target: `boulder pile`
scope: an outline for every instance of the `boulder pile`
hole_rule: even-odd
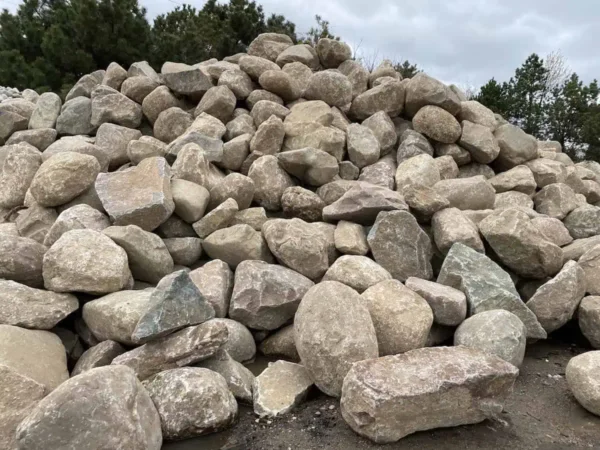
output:
[[[600,163],[589,161],[574,164],[557,142],[540,142],[461,92],[423,73],[404,80],[386,60],[371,73],[353,59],[346,43],[322,38],[316,47],[293,43],[286,35],[262,34],[242,54],[192,65],[166,61],[159,74],[145,61],[124,68],[116,64],[82,77],[63,100],[55,93],[31,93],[0,102],[0,414],[0,447],[27,450],[94,447],[160,450],[163,440],[185,439],[235,426],[239,402],[252,404],[257,415],[270,418],[289,413],[312,389],[340,399],[342,417],[354,431],[376,442],[392,442],[416,431],[481,422],[500,413],[517,377],[527,344],[543,338],[575,318],[593,348],[600,348]],[[591,352],[572,361],[566,375],[577,400],[594,414],[600,414],[600,356]],[[278,361],[256,376],[245,367],[259,353]]]

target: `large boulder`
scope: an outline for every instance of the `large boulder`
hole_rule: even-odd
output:
[[[16,437],[18,448],[33,450],[53,448],[75,449],[96,448],[100,445],[106,448],[127,448],[133,450],[160,450],[162,443],[159,415],[150,397],[132,370],[125,367],[108,366],[94,369],[68,380],[43,399],[21,423],[17,430]]]
[[[527,134],[519,128],[513,125],[507,123],[499,127],[495,130],[494,135],[500,148],[500,151],[496,160],[499,167],[505,170],[510,169],[534,159],[537,157],[537,141],[534,137]]]
[[[586,204],[578,207],[571,212],[563,221],[573,239],[581,239],[594,237],[600,234],[600,207]]]
[[[286,49],[294,45],[292,39],[288,36],[284,34],[272,33],[262,33],[255,38],[250,44],[248,48],[248,55],[256,57],[264,58],[270,61],[276,61],[277,57]]]
[[[130,161],[127,151],[129,143],[139,139],[142,135],[141,131],[110,123],[103,123],[97,131],[95,144],[105,152],[109,158],[109,169],[114,170]]]
[[[194,270],[189,273],[190,278],[198,288],[205,299],[213,307],[216,317],[222,318],[226,316],[228,311],[234,283],[234,275],[226,262],[218,260],[213,260]]]
[[[403,282],[412,276],[430,280],[433,274],[431,265],[432,249],[430,238],[419,226],[415,218],[407,211],[380,212],[368,235],[367,240],[375,261],[388,271],[394,278]]]
[[[380,111],[387,113],[391,117],[395,117],[402,113],[404,106],[405,92],[404,85],[399,81],[394,80],[381,84],[357,95],[352,102],[349,114],[358,120],[363,120]]]
[[[137,225],[143,229],[149,231],[153,230],[169,218],[173,212],[175,208],[171,192],[170,180],[171,172],[169,166],[164,158],[155,157],[142,160],[137,166],[123,171],[102,174],[98,176],[95,186],[103,206],[115,225]]]
[[[158,412],[163,435],[166,439],[175,440],[189,438],[222,430],[232,425],[237,416],[237,404],[233,395],[229,390],[225,379],[219,374],[208,369],[187,367],[164,371],[146,382],[145,386]]]
[[[349,105],[352,100],[352,84],[348,78],[343,74],[337,71],[331,70],[316,72],[310,77],[304,96],[307,100],[321,100],[331,106],[342,107]]]
[[[355,363],[344,380],[341,403],[342,416],[354,431],[378,443],[391,443],[417,431],[483,422],[492,413],[500,413],[503,408],[503,403],[511,392],[518,373],[517,368],[501,359],[467,347],[436,347],[419,349],[400,355],[388,356]]]
[[[257,159],[251,166],[248,172],[248,176],[253,180],[255,188],[254,197],[254,202],[268,210],[276,211],[281,209],[281,198],[285,190],[295,184],[290,176],[282,167],[276,156],[270,155],[266,155]]]
[[[11,280],[33,287],[43,287],[42,266],[43,259],[47,249],[45,246],[32,239],[21,237],[17,235],[0,234],[0,278]]]
[[[463,210],[478,210],[493,209],[495,201],[495,191],[491,184],[481,175],[471,177],[455,179],[447,179],[439,181],[433,185],[433,189],[448,200],[451,206]]]
[[[499,309],[482,312],[470,317],[460,324],[454,335],[454,345],[475,348],[491,355],[495,355],[517,367],[521,366],[525,354],[526,342],[526,328],[518,317],[509,311]]]
[[[255,230],[251,226],[244,224],[240,224],[221,229],[214,232],[205,239],[202,244],[203,249],[210,258],[222,260],[228,264],[233,268],[237,267],[242,261],[249,260],[259,260],[269,262],[273,262],[273,256],[270,252],[266,242],[261,233]]]
[[[472,159],[476,162],[483,164],[488,164],[497,158],[500,149],[490,127],[474,123],[464,119],[462,122],[462,135],[461,133],[459,144],[471,154]]]
[[[326,68],[336,68],[345,61],[351,59],[352,52],[349,46],[345,43],[334,39],[326,38],[320,38],[315,49],[322,65]]]
[[[448,144],[455,143],[461,136],[461,127],[459,123],[451,113],[437,106],[431,105],[426,105],[417,112],[413,119],[413,124],[415,131],[419,132],[435,141]]]
[[[411,78],[406,87],[406,105],[405,103],[406,112],[410,117],[414,117],[421,108],[427,105],[432,105],[437,106],[447,111],[453,115],[457,115],[461,110],[461,103],[459,98],[450,88],[439,81],[423,73],[419,73]]]
[[[62,102],[60,98],[57,94],[50,92],[42,93],[37,101],[29,122],[29,129],[55,128],[56,122],[61,110]]]
[[[130,128],[136,128],[140,126],[142,119],[142,106],[127,97],[119,92],[107,86],[99,86],[94,88],[91,94],[91,126],[98,127],[104,123],[112,123]]]
[[[43,260],[43,276],[46,289],[57,292],[82,292],[99,295],[109,293],[123,289],[129,282],[131,275],[126,252],[109,238],[101,233],[93,230],[82,229],[69,231],[61,236],[45,254]]]
[[[39,289],[32,288],[13,281],[5,280],[0,280],[0,296],[2,300],[2,307],[0,311],[0,323],[27,328],[48,330],[79,308],[79,302],[75,296],[68,294],[60,294]]]
[[[2,147],[4,154],[2,163],[0,167],[0,207],[9,209],[23,205],[27,192],[34,178],[42,163],[41,153],[31,145],[24,143],[19,144]]]
[[[303,296],[314,284],[310,279],[290,269],[261,261],[243,261],[236,269],[234,287],[229,308],[229,317],[251,328],[259,330],[273,330],[279,328],[293,318]]]
[[[432,218],[432,230],[436,246],[443,254],[447,254],[454,243],[459,242],[472,248],[480,252],[485,253],[484,245],[480,237],[478,228],[462,211],[456,208],[447,208],[435,213]]]
[[[518,293],[509,274],[502,270],[500,266],[484,255],[460,243],[455,243],[444,260],[438,277],[437,282],[460,290],[466,295],[469,309],[469,315],[473,315],[485,311],[497,309],[504,309],[516,315],[527,328],[527,337],[531,339],[545,339],[547,334],[532,311],[525,306]]]
[[[479,228],[482,234],[503,263],[517,274],[527,278],[541,279],[546,277],[555,275],[563,265],[563,254],[560,248],[548,240],[531,222],[527,214],[517,209],[507,209],[491,215],[479,223]]]
[[[343,379],[356,361],[378,357],[377,336],[368,310],[364,302],[356,291],[340,283],[333,281],[325,281],[311,288],[302,299],[294,320],[295,343],[302,362],[308,371],[311,378],[319,389],[328,395],[336,397],[341,396]]]
[[[45,246],[50,247],[65,233],[75,229],[91,229],[100,232],[110,226],[109,220],[103,213],[92,207],[86,204],[79,204],[66,209],[60,213],[51,226],[46,235],[43,242]]]

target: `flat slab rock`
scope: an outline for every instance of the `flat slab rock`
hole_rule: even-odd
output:
[[[393,443],[414,432],[443,427],[450,427],[480,422],[501,412],[505,400],[511,392],[518,373],[518,368],[501,359],[467,347],[435,347],[415,350],[402,354],[361,361],[354,364],[345,378],[342,390],[341,409],[343,418],[355,432],[378,443]]]

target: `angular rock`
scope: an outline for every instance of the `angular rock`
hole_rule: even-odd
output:
[[[419,73],[411,78],[406,87],[406,111],[409,117],[414,117],[417,112],[423,107],[427,105],[432,105],[440,107],[455,116],[461,111],[461,103],[458,97],[450,88],[439,81],[423,73]]]
[[[469,151],[473,160],[482,164],[489,164],[499,155],[500,149],[490,127],[474,123],[467,120],[462,120],[462,133],[460,138],[459,145]]]
[[[512,191],[508,191],[495,195],[494,209],[497,210],[501,209],[518,208],[524,210],[533,210],[534,203],[530,196],[526,194],[520,192]]]
[[[259,100],[254,106],[251,111],[251,115],[254,120],[255,127],[258,127],[265,121],[269,119],[273,114],[282,120],[290,113],[290,110],[281,104],[278,103],[271,100]]]
[[[239,211],[237,202],[233,198],[229,198],[193,225],[194,230],[199,237],[205,238],[218,230],[228,227],[234,216]]]
[[[250,150],[266,155],[273,155],[280,152],[283,142],[285,134],[282,120],[276,116],[272,116],[259,126],[250,143]]]
[[[459,325],[466,318],[467,310],[467,303],[465,295],[459,290],[433,282],[413,277],[405,281],[406,287],[413,291],[426,300],[433,312],[434,322],[440,325],[451,326]]]
[[[378,356],[378,348],[375,330],[367,308],[358,293],[343,284],[333,281],[321,282],[309,290],[303,298],[294,320],[295,343],[303,364],[313,381],[321,391],[331,396],[340,396],[344,378],[355,362]]]
[[[432,230],[437,248],[446,255],[455,242],[459,242],[470,247],[479,252],[485,253],[484,245],[480,237],[478,228],[457,208],[447,208],[435,213],[432,218]]]
[[[130,160],[127,151],[129,143],[136,140],[140,139],[142,135],[140,131],[109,123],[105,123],[100,126],[97,132],[95,144],[102,149],[109,156],[110,162],[110,169],[115,169],[131,161]]]
[[[189,70],[185,70],[169,73],[163,73],[162,78],[166,86],[175,93],[182,95],[190,96],[196,98],[202,97],[213,85],[209,77],[199,69],[195,68],[190,68]]]
[[[42,128],[38,129],[26,130],[14,132],[6,142],[6,146],[22,143],[27,143],[37,148],[38,150],[43,151],[56,140],[57,136],[56,130],[51,128]]]
[[[72,377],[89,371],[96,368],[110,365],[113,359],[122,354],[126,351],[120,344],[114,341],[108,340],[99,343],[84,352],[77,362],[71,374]]]
[[[71,152],[67,152],[54,155],[42,164],[31,182],[30,190],[37,203],[42,206],[53,207],[67,203],[91,187],[100,171],[100,165],[94,157],[87,155]]]
[[[77,97],[66,102],[61,106],[60,114],[56,120],[56,130],[59,135],[84,135],[91,134],[97,127],[97,125],[92,125],[91,121],[92,117],[92,101],[86,97]]]
[[[71,207],[63,211],[54,222],[51,226],[46,235],[43,242],[45,246],[50,247],[66,232],[76,229],[89,229],[97,231],[102,231],[111,225],[107,217],[99,211],[86,204],[79,204]]]
[[[589,205],[585,205],[576,208],[565,218],[563,222],[572,237],[576,239],[581,239],[596,236],[600,234],[600,207]]]
[[[345,61],[351,59],[352,53],[350,47],[345,43],[334,39],[324,38],[320,38],[315,49],[322,65],[326,68],[336,68]]]
[[[391,81],[368,90],[356,96],[352,102],[349,114],[359,120],[363,120],[380,111],[387,113],[391,117],[395,117],[402,113],[404,106],[405,91],[404,86],[400,81]]]
[[[215,356],[197,363],[196,367],[208,369],[221,375],[225,380],[230,391],[238,401],[252,405],[253,395],[253,386],[255,378],[251,371],[240,363],[236,361],[224,350],[219,350]]]
[[[540,214],[544,214],[552,218],[563,219],[572,211],[577,208],[575,193],[568,185],[561,183],[547,184],[545,187],[534,196],[535,208]]]
[[[91,118],[90,122],[92,126],[97,127],[104,123],[113,123],[130,128],[136,128],[140,126],[142,119],[142,106],[127,97],[119,92],[107,86],[98,86],[92,91]]]
[[[43,287],[42,266],[42,262],[47,248],[32,239],[5,234],[0,234],[0,278],[16,281],[31,287],[38,288]]]
[[[365,229],[359,224],[344,220],[340,220],[337,225],[335,230],[334,239],[336,249],[343,254],[365,256],[369,251],[368,243],[366,237]]]
[[[457,329],[454,336],[454,345],[474,348],[488,354],[496,356],[518,367],[522,364],[525,353],[526,343],[526,328],[517,316],[507,310],[494,310],[478,313],[465,320]]]
[[[38,242],[43,244],[48,231],[57,219],[57,212],[52,208],[45,208],[34,202],[33,205],[26,209],[19,211],[15,220],[18,232],[20,236],[30,238]]]
[[[547,217],[536,217],[531,220],[531,223],[544,235],[546,239],[558,246],[561,247],[571,243],[573,239],[570,235],[568,230],[560,220]]]
[[[419,295],[406,287],[396,280],[385,280],[364,291],[362,297],[368,309],[376,331],[379,350],[379,355],[391,355],[401,353],[418,348],[424,347],[434,318],[432,310],[426,301]]]
[[[408,211],[391,211],[389,212],[381,212],[378,216],[368,235],[367,240],[375,261],[388,271],[395,279],[403,281],[413,276],[429,280],[433,274],[431,265],[432,249],[430,239],[424,231],[420,228],[415,219]]]
[[[313,192],[298,186],[293,186],[285,190],[281,199],[283,213],[286,217],[293,218],[295,217],[308,222],[312,222],[321,221],[322,217],[322,212],[325,205],[321,198],[317,194]]]
[[[462,166],[470,163],[472,159],[471,160],[471,155],[468,151],[456,144],[444,144],[436,143],[435,150],[436,156],[451,156],[455,161],[458,166]]]
[[[159,450],[162,445],[162,437],[159,415],[149,395],[130,369],[123,367],[108,366],[91,370],[65,382],[39,403],[17,429],[16,438],[19,448],[26,449],[67,448],[92,448],[100,443],[109,448],[117,448],[121,446],[134,450]],[[94,424],[93,428],[89,426],[91,420]]]
[[[322,281],[337,281],[351,287],[359,293],[361,293],[372,286],[386,280],[391,279],[390,273],[372,260],[364,256],[357,256],[347,255],[339,257],[328,270],[323,277]]]
[[[527,307],[532,310],[540,323],[547,333],[551,333],[566,324],[573,316],[586,292],[586,279],[584,270],[574,261],[568,261],[557,275],[551,280],[540,287],[526,304]]]
[[[300,358],[297,351],[294,339],[294,329],[293,325],[288,325],[276,331],[260,343],[260,352],[267,357],[283,357],[293,362],[299,362]]]
[[[530,161],[525,165],[532,171],[535,180],[538,187],[542,188],[550,184],[559,183],[565,183],[568,175],[566,166],[559,162],[550,159],[541,158]]]
[[[535,193],[537,185],[532,172],[526,165],[519,165],[505,172],[499,174],[488,180],[491,185],[493,186],[497,193],[512,191],[516,191],[531,195]]]
[[[0,312],[0,324],[6,324],[26,328],[48,330],[79,308],[79,302],[75,296],[68,294],[59,294],[29,287],[13,281],[5,280],[0,280],[0,295],[2,299],[2,308]]]
[[[436,183],[433,188],[436,192],[443,196],[450,202],[450,206],[462,210],[478,210],[493,209],[495,201],[495,190],[488,181],[482,175],[468,178],[442,180]]]
[[[156,228],[167,219],[173,212],[175,207],[172,197],[170,183],[171,170],[164,158],[155,157],[142,160],[136,167],[123,171],[99,175],[95,184],[98,195],[105,209],[115,225],[137,225],[145,230],[150,231]]]
[[[353,99],[363,93],[368,89],[369,71],[362,66],[359,62],[350,59],[345,61],[338,66],[338,70],[348,77],[352,85],[352,95]]]
[[[402,193],[409,187],[417,185],[432,187],[440,181],[440,174],[439,169],[434,159],[429,154],[421,154],[412,157],[400,163],[395,174],[396,190]]]
[[[189,223],[197,222],[205,213],[210,197],[209,191],[204,187],[189,181],[181,179],[171,179],[171,190],[175,207],[174,213],[184,220]]]
[[[128,260],[126,252],[106,236],[99,232],[87,229],[68,231],[60,237],[46,253],[43,260],[43,276],[46,289],[56,292],[82,292],[99,295],[109,293],[123,289],[129,282],[131,275],[128,265]]]
[[[317,279],[323,276],[329,266],[328,251],[328,244],[324,235],[316,232],[317,228],[312,224],[307,223],[300,219],[274,219],[265,223],[262,230],[265,239],[271,252],[280,263],[313,280]]]
[[[149,87],[153,86],[153,90],[147,93],[146,86],[143,87],[144,92],[136,95],[143,98],[142,105],[142,110],[143,114],[153,126],[161,112],[173,107],[181,107],[182,105],[180,100],[173,95],[167,86],[157,86],[152,83]],[[124,86],[130,80],[126,80]],[[143,83],[149,83],[147,80]]]
[[[586,338],[594,349],[600,348],[600,297],[596,296],[589,296],[583,298],[578,308],[577,313],[579,327],[582,333]]]
[[[232,271],[225,262],[218,260],[214,260],[207,263],[201,267],[190,272],[189,275],[191,279],[200,291],[205,300],[212,306],[215,312],[215,316],[222,318],[226,316],[228,311],[234,283],[234,279]]]
[[[477,101],[472,100],[470,101],[461,101],[461,110],[457,117],[461,121],[468,121],[472,123],[487,127],[492,133],[496,128],[496,119],[492,111]]]
[[[226,86],[216,86],[210,88],[202,98],[195,111],[195,116],[199,116],[203,112],[204,112],[213,116],[225,123],[227,123],[231,117],[236,104],[236,98],[233,92]]]
[[[203,249],[210,258],[222,260],[234,268],[243,261],[248,260],[259,260],[268,262],[272,262],[273,258],[263,236],[248,225],[243,224],[233,226],[215,231],[203,241]]]
[[[293,150],[280,153],[276,156],[279,163],[289,174],[301,179],[310,185],[315,186],[320,186],[329,182],[338,174],[339,170],[338,163],[335,157],[321,150],[309,147],[303,149]]]
[[[240,211],[249,207],[253,199],[255,189],[253,179],[238,173],[231,173],[224,178],[217,184],[210,189],[210,200],[208,208],[213,209],[229,200],[235,200]]]
[[[500,148],[500,152],[497,158],[497,164],[506,170],[520,165],[537,157],[537,143],[536,139],[526,133],[516,126],[509,124],[503,124],[495,130],[494,135]]]
[[[404,354],[363,361],[355,364],[344,381],[341,403],[342,417],[355,432],[378,443],[391,443],[417,431],[482,422],[491,414],[502,412],[504,402],[511,392],[518,373],[518,368],[498,358],[467,347],[438,347],[418,349]],[[456,408],[457,401],[465,407]]]
[[[509,275],[505,272],[494,262],[484,255],[462,244],[458,243],[452,247],[445,260],[440,271],[437,282],[460,290],[466,295],[470,316],[485,311],[503,309],[513,313],[523,322],[527,329],[527,338],[532,339],[546,339],[546,333],[531,310],[525,306],[519,296]]]
[[[62,102],[60,98],[57,94],[50,92],[41,94],[36,103],[35,108],[29,120],[29,129],[36,129],[55,128],[56,122],[61,110]]]
[[[347,131],[347,136],[348,154],[351,161],[360,169],[375,163],[380,158],[380,145],[375,135],[368,127],[357,124],[349,124]]]
[[[431,188],[420,185],[415,185],[405,188],[403,193],[406,202],[417,219],[423,222],[429,222],[432,216],[436,213],[450,206],[450,202],[444,197]]]
[[[254,412],[261,417],[275,417],[286,414],[305,399],[313,383],[306,368],[299,364],[279,360],[279,361],[272,363],[255,379],[254,388]]]
[[[282,168],[276,156],[267,155],[259,158],[253,163],[248,172],[248,176],[253,180],[255,186],[254,201],[261,206],[270,211],[276,211],[281,209],[281,197],[286,189],[294,185],[293,181],[286,171]]]
[[[173,238],[162,239],[168,251],[172,258],[175,265],[188,267],[198,262],[202,255],[202,240],[195,237],[177,237]]]

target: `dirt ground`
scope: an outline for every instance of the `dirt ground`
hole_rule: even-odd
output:
[[[536,343],[528,347],[524,363],[512,394],[505,405],[505,410],[498,421],[486,421],[480,424],[422,432],[411,435],[394,444],[378,445],[358,436],[346,425],[341,416],[338,403],[333,399],[315,392],[304,404],[288,416],[274,420],[257,420],[250,407],[241,407],[238,425],[221,433],[185,441],[166,443],[163,450],[369,450],[374,449],[431,450],[435,449],[456,450],[508,449],[515,450],[551,450],[600,448],[600,417],[594,416],[579,406],[569,391],[564,377],[566,365],[571,357],[589,350],[583,342],[572,344],[573,339],[571,334],[570,339],[560,336]]]

